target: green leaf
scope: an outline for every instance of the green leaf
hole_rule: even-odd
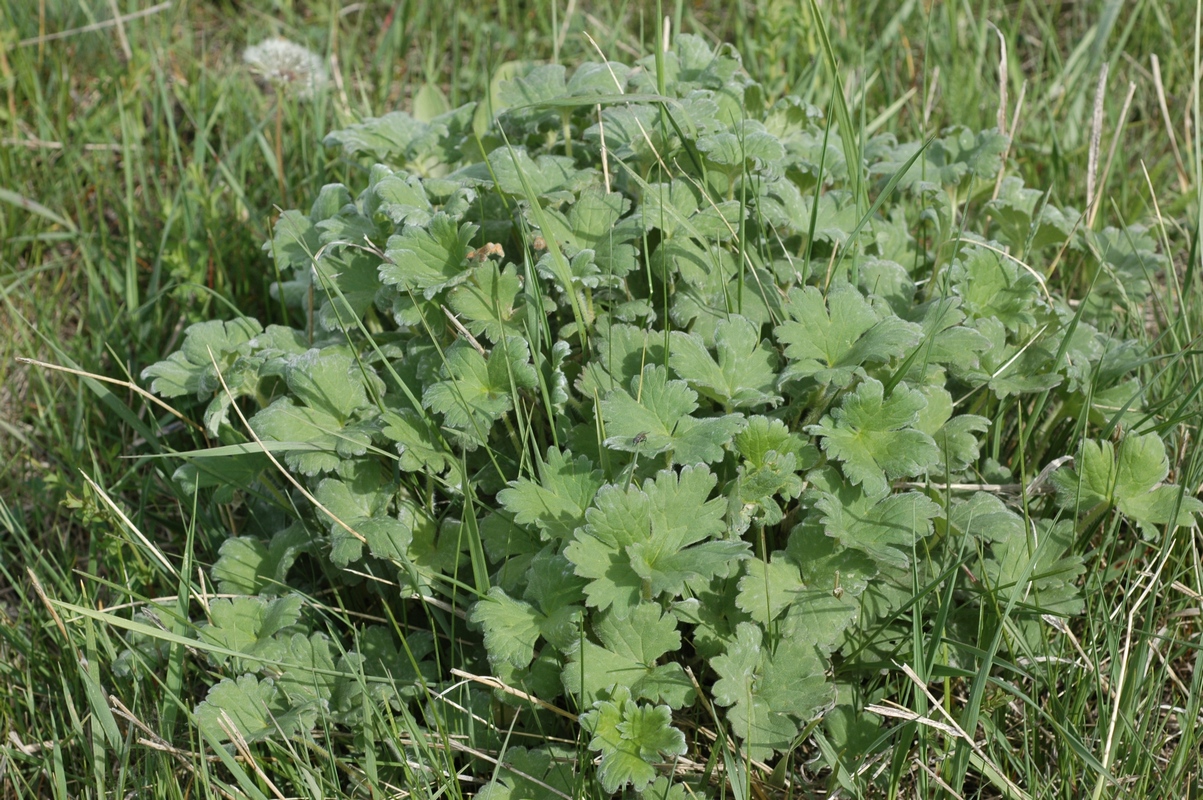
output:
[[[842,462],[844,473],[852,483],[863,486],[867,495],[878,497],[888,492],[888,480],[919,475],[939,462],[940,451],[931,437],[913,427],[927,402],[920,392],[899,384],[888,399],[883,398],[883,385],[876,380],[867,379],[845,397],[841,406],[822,418],[818,425],[808,426],[807,432],[823,437],[822,448],[829,456]]]
[[[651,455],[671,451],[673,464],[711,463],[722,459],[725,446],[744,425],[743,416],[733,414],[701,419],[689,415],[697,409],[696,395],[684,381],[668,381],[666,369],[657,365],[649,365],[630,383],[630,390],[616,389],[608,394],[601,404],[607,435],[605,445],[612,449]]]
[[[708,159],[721,166],[741,170],[750,162],[753,170],[760,170],[778,167],[785,157],[785,151],[779,139],[768,132],[762,122],[746,118],[740,121],[735,132],[720,132],[699,137],[696,143],[698,150],[704,153]]]
[[[774,392],[777,376],[777,355],[768,342],[760,339],[758,326],[741,316],[732,315],[729,320],[718,324],[715,335],[717,359],[709,353],[699,336],[673,331],[669,364],[678,376],[703,395],[720,403],[727,409],[780,403],[781,397]]]
[[[563,555],[548,547],[533,556],[525,576],[526,582],[523,597],[541,611],[540,630],[545,639],[563,653],[575,648],[579,641],[581,609],[585,601],[584,591],[585,581],[575,574],[573,564]]]
[[[980,361],[980,370],[969,371],[967,377],[974,381],[986,381],[991,391],[1001,398],[1016,394],[1041,392],[1058,386],[1063,379],[1056,371],[1053,354],[1039,335],[1032,335],[1019,344],[1008,343],[1004,323],[990,316],[974,320],[974,326],[991,344],[991,348],[982,354]]]
[[[241,597],[212,600],[209,605],[210,622],[199,629],[200,640],[246,654],[237,667],[247,671],[255,671],[262,667],[262,660],[285,660],[287,645],[277,634],[292,632],[300,617],[302,601],[298,595],[289,595],[271,600],[257,597]],[[225,662],[227,657],[212,655],[217,663]]]
[[[553,110],[536,107],[542,103],[562,98],[567,94],[564,66],[557,64],[547,64],[533,67],[524,75],[499,82],[495,112],[504,110],[504,119],[513,129],[533,131],[552,124],[559,118]]]
[[[493,423],[513,408],[513,389],[532,389],[537,383],[537,376],[529,361],[529,351],[526,341],[517,337],[509,337],[494,347],[487,359],[468,343],[461,340],[446,351],[446,361],[443,372],[446,379],[430,386],[423,395],[423,405],[443,414],[446,424],[474,437],[486,435]]]
[[[946,474],[960,472],[976,462],[979,456],[979,443],[975,434],[984,433],[989,427],[990,421],[982,417],[969,414],[953,415],[953,400],[947,390],[939,386],[924,385],[919,390],[927,400],[927,406],[920,411],[915,427],[933,438],[940,452],[939,465]]]
[[[1023,518],[1008,509],[998,497],[984,492],[976,492],[969,499],[954,503],[948,517],[949,524],[962,533],[984,542],[1002,541],[1017,537],[1024,538],[1026,527]]]
[[[357,470],[350,481],[328,477],[320,482],[315,493],[317,499],[333,517],[319,511],[319,517],[329,528],[331,540],[330,558],[337,566],[344,567],[362,558],[364,543],[374,557],[395,560],[404,559],[413,535],[417,514],[407,503],[399,503],[396,516],[388,515],[387,510],[395,490],[390,477],[369,462]],[[343,524],[355,531],[358,536],[347,531]]]
[[[745,573],[739,582],[739,592],[736,605],[761,626],[766,626],[788,608],[804,586],[797,566],[784,557],[784,553],[776,552],[768,563],[753,558],[744,562]]]
[[[366,693],[381,709],[385,704],[397,711],[404,700],[422,696],[426,686],[438,679],[438,665],[428,658],[434,651],[434,639],[428,631],[414,631],[399,641],[391,630],[383,626],[373,625],[366,628],[357,636],[356,650],[342,655],[338,660],[337,673],[343,677],[337,681],[330,705],[345,723],[362,723],[364,711],[362,697]]]
[[[412,142],[427,130],[427,125],[403,111],[395,111],[328,134],[324,141],[325,146],[341,146],[347,155],[365,154],[370,156],[376,161],[387,161],[406,152]]]
[[[783,177],[768,186],[766,195],[758,208],[770,223],[794,235],[810,236],[812,218],[814,219],[814,240],[843,245],[860,222],[861,216],[851,192],[839,190],[829,190],[818,196],[816,210],[813,190],[804,194],[790,178]]]
[[[617,88],[623,86],[632,68],[619,62],[608,61],[600,63],[588,62],[577,67],[566,86],[566,94],[571,97],[602,95],[613,95]]]
[[[744,460],[738,467],[738,475],[728,492],[733,531],[740,533],[747,529],[754,517],[760,517],[765,524],[777,524],[783,517],[783,510],[774,498],[792,499],[802,492],[805,483],[799,473],[813,466],[820,459],[817,449],[792,432],[779,420],[771,420],[761,415],[748,419],[748,426],[736,436],[733,443],[736,451]]]
[[[1021,253],[1030,238],[1032,253],[1053,245],[1060,245],[1068,239],[1073,231],[1078,215],[1073,209],[1061,210],[1045,203],[1037,215],[1036,208],[1046,193],[1039,190],[1024,188],[1023,179],[1010,175],[1003,180],[997,197],[986,204],[989,214],[999,225],[1002,240],[1012,247],[1013,251]]]
[[[743,741],[749,757],[758,760],[770,759],[774,752],[787,752],[798,733],[798,724],[817,717],[835,703],[835,688],[826,680],[823,660],[811,644],[793,638],[781,639],[774,651],[763,643],[763,633],[758,626],[745,622],[738,625],[735,640],[729,643],[726,653],[711,660],[711,666],[719,676],[713,688],[713,700],[719,705],[731,707],[727,714],[729,729]]]
[[[650,336],[648,331],[624,324],[616,324],[602,329],[599,336],[595,337],[595,354],[582,373],[577,389],[586,397],[604,397],[609,391],[626,386],[639,376],[647,365],[664,362],[663,336]]]
[[[281,397],[250,419],[251,427],[262,440],[303,443],[308,447],[284,451],[284,462],[307,476],[335,470],[344,458],[362,455],[370,444],[374,423],[354,420],[355,413],[369,406],[362,370],[349,355],[335,347],[324,350],[314,349],[287,359],[284,369],[289,388],[307,404],[300,407],[291,396]]]
[[[317,290],[325,297],[317,313],[319,322],[326,330],[357,330],[357,323],[372,306],[375,298],[381,287],[378,275],[379,260],[359,249],[342,248],[338,253],[329,253],[315,264],[315,271],[319,277]]]
[[[679,475],[671,471],[662,471],[639,487],[606,486],[599,491],[594,506],[586,512],[587,524],[576,532],[574,540],[564,549],[564,554],[575,566],[576,574],[591,581],[585,588],[588,605],[601,610],[613,607],[617,617],[626,617],[639,603],[663,592],[678,593],[687,581],[725,574],[737,560],[746,556],[748,545],[743,542],[717,539],[725,530],[722,498],[707,499],[717,480],[704,466],[682,468]]]
[[[324,710],[333,694],[337,679],[330,640],[324,633],[314,633],[308,636],[302,633],[296,633],[287,638],[283,659],[287,665],[276,679],[276,685],[294,705],[306,702],[311,702]]]
[[[355,411],[370,405],[364,382],[363,369],[351,354],[337,348],[318,349],[314,348],[289,359],[285,373],[287,384],[292,393],[310,408],[331,415],[342,421],[348,420]]]
[[[783,637],[811,643],[822,652],[828,653],[837,647],[846,628],[862,614],[861,596],[879,571],[876,563],[859,550],[848,548],[826,535],[821,524],[813,518],[792,530],[787,545],[787,554],[798,567],[805,581],[805,587],[795,594],[781,627]]]
[[[416,176],[401,172],[393,173],[381,164],[373,168],[374,181],[371,186],[374,197],[376,211],[385,215],[396,225],[403,226],[408,225],[423,227],[428,225],[433,215],[434,211],[422,181]],[[382,169],[386,172],[377,176],[376,169]]]
[[[539,230],[545,239],[554,238],[569,259],[574,259],[584,251],[591,251],[596,278],[581,283],[594,287],[611,283],[613,278],[621,278],[637,267],[635,242],[643,230],[638,217],[627,216],[631,203],[620,193],[606,193],[602,187],[592,186],[586,188],[564,215],[554,209],[545,209],[542,218],[547,227]],[[528,212],[528,220],[534,227],[539,228],[538,221]]]
[[[380,280],[386,285],[398,285],[402,292],[409,290],[431,299],[444,289],[465,282],[471,273],[466,267],[471,241],[478,229],[475,225],[465,223],[457,228],[455,223],[444,211],[434,214],[427,227],[409,227],[401,234],[390,238],[386,252],[387,262],[379,267]]]
[[[402,471],[437,475],[445,471],[452,463],[445,448],[439,440],[436,432],[426,418],[411,408],[385,409],[381,416],[382,425],[381,433],[395,443],[399,456],[398,464]]]
[[[526,668],[534,658],[534,646],[539,637],[542,614],[530,604],[510,597],[500,587],[491,587],[487,596],[480,599],[473,607],[468,619],[472,623],[481,625],[484,631],[484,642],[491,662],[507,662],[518,668]]]
[[[205,412],[205,425],[210,435],[215,435],[228,418],[228,409],[234,398],[255,395],[259,384],[259,368],[262,360],[252,356],[255,338],[263,329],[255,319],[240,318],[229,322],[212,321],[193,324],[186,330],[183,345],[166,359],[143,369],[142,380],[150,380],[150,390],[165,397],[195,395],[199,400],[215,395]],[[218,369],[230,393],[223,389]]]
[[[792,432],[781,420],[760,416],[749,417],[747,427],[736,435],[733,442],[736,450],[749,464],[755,467],[766,466],[771,453],[794,455],[800,470],[808,469],[818,461],[818,452],[800,436]]]
[[[825,532],[844,546],[861,551],[880,564],[898,569],[909,568],[911,550],[917,542],[931,533],[933,519],[941,514],[940,507],[923,495],[917,492],[890,495],[883,498],[873,496],[853,487],[848,487],[835,494],[823,491],[814,505],[820,513]]]
[[[991,557],[985,562],[985,578],[992,587],[1009,591],[1027,575],[1029,582],[1024,592],[1025,614],[1032,616],[1043,613],[1068,616],[1080,613],[1084,605],[1077,588],[1080,577],[1085,570],[1082,557],[1072,552],[1076,534],[1072,522],[1065,520],[1056,523],[1042,519],[1012,530],[1008,535],[998,535],[991,547]]]
[[[955,292],[962,300],[962,306],[971,318],[991,318],[1000,321],[1009,330],[1015,331],[1024,326],[1033,326],[1036,320],[1035,313],[1043,307],[1039,282],[1034,275],[1018,266],[1014,260],[990,249],[969,244],[961,257],[955,260],[948,270],[948,278]]]
[[[919,350],[916,367],[923,368],[930,364],[950,365],[964,371],[978,370],[980,362],[980,354],[991,349],[992,341],[973,328],[962,325],[966,315],[960,309],[960,297],[938,298],[914,310],[921,316],[922,339],[918,346]]]
[[[649,785],[656,776],[652,762],[664,757],[683,755],[687,750],[684,735],[671,725],[671,709],[667,706],[643,706],[634,701],[627,687],[618,686],[609,700],[595,702],[592,710],[581,716],[581,726],[591,734],[589,749],[602,752],[598,776],[606,793],[614,793],[628,784],[640,792]]]
[[[602,472],[593,469],[592,462],[583,455],[571,461],[566,454],[553,447],[548,449],[546,461],[539,466],[539,482],[524,478],[511,482],[508,488],[498,493],[497,498],[514,516],[514,521],[521,525],[535,525],[544,539],[570,539],[577,528],[584,523],[586,510],[603,484]]]
[[[236,679],[225,679],[211,688],[206,697],[196,708],[194,713],[197,726],[219,743],[230,739],[224,727],[230,724],[248,743],[270,738],[279,732],[286,736],[310,730],[315,724],[321,707],[308,699],[295,704],[275,684],[271,678],[260,680],[249,674]]]
[[[522,329],[520,315],[524,305],[518,300],[522,287],[522,280],[511,265],[503,272],[491,261],[476,268],[468,281],[452,289],[447,298],[448,304],[455,313],[466,320],[465,325],[472,334],[485,335],[492,343],[499,343],[503,337],[521,335]]]
[[[253,595],[281,593],[287,589],[285,581],[289,570],[300,554],[310,548],[312,536],[302,523],[295,523],[275,533],[268,544],[254,537],[232,537],[223,542],[219,550],[219,557],[210,573],[220,593]]]
[[[451,178],[475,182],[483,186],[493,186],[508,195],[525,198],[527,193],[522,179],[525,178],[535,196],[549,200],[567,200],[593,182],[594,170],[581,170],[576,168],[574,159],[560,155],[541,154],[532,159],[525,147],[517,146],[511,148],[503,145],[489,153],[487,161],[465,167],[452,174]]]
[[[665,244],[676,246],[668,248],[670,253],[701,247],[707,249],[709,244],[727,242],[737,235],[739,229],[748,212],[747,206],[736,200],[717,201],[703,194],[702,190],[692,182],[676,179],[669,183],[647,184],[643,185],[643,203],[640,216],[646,231],[659,231]],[[658,272],[670,270],[677,266],[669,259],[654,257],[652,261],[653,268]],[[685,278],[694,285],[699,285],[697,270]],[[703,273],[711,273],[711,266],[703,263],[700,267]],[[724,249],[715,251],[716,255],[728,252]],[[731,270],[724,270],[723,275],[731,275]]]
[[[902,355],[920,341],[920,327],[891,315],[881,320],[857,289],[848,284],[836,284],[825,298],[816,287],[809,286],[791,291],[784,310],[791,318],[776,328],[777,339],[786,345],[785,354],[792,360],[781,379],[812,378],[819,383],[846,386],[852,381],[856,368],[868,363],[883,363]]]
[[[1164,443],[1156,434],[1128,434],[1117,449],[1108,441],[1084,440],[1076,469],[1064,468],[1053,475],[1064,506],[1080,505],[1083,510],[1089,510],[1100,504],[1115,508],[1135,521],[1147,537],[1156,535],[1158,526],[1168,525],[1170,529],[1193,524],[1198,514],[1203,513],[1203,502],[1188,494],[1182,496],[1179,504],[1180,486],[1163,483],[1169,472],[1169,462]],[[1174,508],[1179,505],[1176,517]]]
[[[1113,316],[1115,306],[1129,309],[1146,298],[1153,287],[1155,275],[1166,267],[1166,256],[1158,252],[1158,242],[1142,225],[1129,225],[1122,229],[1109,227],[1100,232],[1084,230],[1082,234],[1092,254],[1097,256],[1097,269],[1101,274],[1092,291],[1083,301],[1090,312],[1105,320]]]
[[[955,186],[970,178],[993,179],[998,172],[1009,141],[1007,137],[994,128],[976,133],[964,126],[955,126],[945,131],[945,136],[931,142],[897,185],[901,188],[907,188],[923,181],[937,183],[944,186]],[[923,143],[916,142],[898,146],[889,158],[871,167],[872,174],[891,175],[900,170]]]
[[[540,552],[542,545],[537,534],[512,522],[507,515],[496,512],[487,515],[479,523],[480,536],[487,556],[494,562],[502,564],[493,582],[512,595],[520,595],[528,581],[527,571],[535,554]]]
[[[530,749],[510,746],[506,749],[499,766],[496,778],[475,795],[476,800],[545,800],[548,796],[548,785],[571,797],[575,780],[572,767],[574,751],[565,751],[560,747],[553,746]]]
[[[680,650],[682,638],[676,629],[677,621],[673,615],[662,612],[658,604],[641,602],[627,618],[621,618],[612,612],[606,614],[592,626],[602,646],[588,640],[570,655],[561,675],[565,690],[583,700],[589,706],[616,685],[626,688],[633,698],[665,703],[672,708],[682,708],[692,704],[694,697],[694,687],[680,664],[672,661],[660,665],[656,663],[663,655]]]
[[[318,219],[324,218],[324,214],[317,215],[316,219],[297,210],[291,209],[283,212],[277,221],[273,233],[273,237],[269,242],[265,242],[263,248],[272,254],[276,267],[282,274],[291,268],[304,273],[309,270],[321,245],[319,232],[314,223]],[[345,194],[346,187],[341,187]]]
[[[413,111],[415,118],[421,121],[428,122],[451,110],[450,105],[446,97],[436,84],[424,83],[415,93],[413,99]]]

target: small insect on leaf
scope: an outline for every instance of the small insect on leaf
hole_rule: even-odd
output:
[[[639,433],[632,437],[632,445],[635,446],[641,445],[647,438],[648,434],[647,430]]]

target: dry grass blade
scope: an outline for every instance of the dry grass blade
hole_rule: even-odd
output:
[[[203,432],[202,427],[150,392],[131,382],[94,373],[62,366],[26,357],[17,357],[17,362],[87,378],[114,385],[127,389],[137,394],[144,399],[162,408],[174,416],[183,423],[198,431]]]
[[[1105,190],[1113,161],[1125,126],[1125,123],[1137,85],[1130,81],[1127,94],[1121,110],[1116,130],[1110,145],[1106,162],[1098,182],[1097,196],[1092,196],[1087,224],[1087,228],[1093,228],[1095,218],[1102,203],[1102,195]]]
[[[255,774],[267,787],[278,800],[286,800],[286,797],[265,772],[250,750],[249,745],[234,721],[226,710],[222,709],[217,721],[219,726],[233,744],[244,762],[250,765]]]
[[[1001,30],[992,23],[988,24],[994,30],[998,37],[1000,50],[998,72],[998,89],[999,99],[996,117],[996,123],[1001,134],[1007,135],[1008,77],[1008,51],[1005,39]]]
[[[962,728],[945,708],[943,704],[931,693],[926,684],[908,664],[897,665],[917,688],[921,690],[927,697],[931,706],[941,714],[954,731],[953,735],[966,743],[993,775],[996,779],[1004,784],[1003,788],[1009,791],[1013,797],[1022,798],[1029,798],[1028,794],[1024,791],[1002,772],[1001,768],[992,761],[977,742]]]
[[[33,571],[31,567],[27,567],[27,573],[35,592],[48,610],[60,633],[66,641],[70,642],[64,623],[53,606],[44,590],[40,581],[37,576]]]
[[[926,717],[890,701],[888,704],[870,704],[865,707],[865,711],[881,716],[913,722],[938,730],[952,737],[959,737],[960,733],[958,728],[930,717]]]
[[[452,675],[493,688],[537,705],[545,709],[574,722],[578,721],[578,716],[516,688],[510,686],[498,679],[487,676],[477,675],[452,667],[449,671]]]
[[[1105,61],[1100,70],[1094,100],[1088,156],[1086,192],[1086,196],[1088,207],[1096,197],[1096,182],[1098,175],[1098,161],[1101,142],[1107,79],[1109,72],[1109,64]],[[1094,217],[1088,217],[1087,227]]]
[[[1161,72],[1160,61],[1156,53],[1152,53],[1150,58],[1155,89],[1167,136],[1175,161],[1180,190],[1184,193],[1188,192],[1190,188],[1186,168],[1177,141],[1174,126],[1171,119]]]
[[[178,570],[166,557],[161,550],[150,541],[133,522],[128,516],[89,475],[80,470],[81,475],[88,485],[154,557],[177,583],[182,579]]]
[[[11,137],[0,138],[0,145],[8,147],[20,147],[33,150],[43,149],[50,150],[61,150],[67,146],[63,142]],[[71,146],[81,147],[86,151],[103,151],[119,153],[125,149],[124,145],[113,143],[85,143],[81,145],[75,143]],[[137,143],[130,143],[131,148],[137,147]]]
[[[153,15],[171,8],[173,4],[170,0],[139,11],[130,13],[92,24],[55,33],[41,35],[21,40],[17,43],[17,47],[25,47],[35,45],[41,45],[47,42],[71,37],[80,34],[102,30],[116,26],[122,26],[125,22]]]

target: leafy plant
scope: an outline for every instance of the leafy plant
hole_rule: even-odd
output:
[[[197,723],[221,739],[237,730],[249,740],[308,730],[322,713],[337,723],[384,724],[364,703],[382,703],[434,737],[452,723],[421,711],[420,694],[450,682],[449,667],[488,673],[514,690],[474,699],[525,708],[510,731],[573,738],[601,756],[595,774],[603,791],[670,792],[664,763],[708,746],[683,731],[710,719],[741,760],[787,759],[830,713],[827,733],[841,748],[848,718],[879,724],[862,710],[873,675],[903,656],[905,633],[931,623],[921,597],[945,580],[952,608],[937,648],[958,669],[981,656],[978,639],[1006,624],[1023,634],[1002,646],[1021,650],[1042,630],[1040,616],[1074,614],[1080,560],[1062,506],[1125,514],[1150,535],[1190,522],[1203,505],[1163,482],[1171,469],[1158,436],[1129,432],[1118,447],[1086,439],[1076,469],[1056,475],[1060,504],[1033,495],[1010,507],[988,492],[1015,458],[1020,476],[1065,454],[1080,431],[1099,425],[1100,400],[1129,389],[1140,351],[1107,332],[1120,301],[1104,290],[1075,310],[1047,289],[1040,257],[1070,239],[1132,293],[1149,286],[1124,277],[1157,262],[1150,239],[1075,231],[1076,211],[1040,205],[1014,176],[990,199],[1007,141],[999,132],[955,129],[927,147],[882,136],[843,152],[825,150],[822,113],[789,97],[769,106],[732,51],[683,35],[667,53],[636,63],[533,68],[501,84],[489,111],[471,104],[421,122],[397,111],[327,137],[359,171],[357,186],[324,186],[308,212],[285,211],[267,247],[283,277],[274,292],[294,315],[289,326],[244,319],[191,326],[179,351],[142,374],[159,394],[203,401],[206,426],[223,446],[191,453],[176,479],[278,522],[274,530],[228,539],[212,572],[223,591],[253,595],[213,604],[199,639],[242,655],[215,663],[229,674],[196,709]],[[357,587],[394,617],[420,616],[432,629],[394,643],[382,628],[367,628],[347,647],[315,630],[288,589],[301,556],[327,581]],[[486,789],[488,797],[527,796],[530,776],[565,786],[556,746],[506,750]],[[985,435],[1017,423],[1028,449],[1013,453]],[[1016,610],[993,597],[1023,582],[1032,590]],[[868,181],[884,201],[866,215],[855,194]]]

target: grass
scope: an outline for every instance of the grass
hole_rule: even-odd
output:
[[[21,356],[127,382],[175,348],[185,325],[240,310],[268,321],[281,315],[267,289],[275,278],[261,249],[277,208],[305,202],[348,169],[319,143],[326,130],[412,103],[422,86],[439,86],[453,106],[484,94],[501,63],[520,58],[580,60],[594,51],[629,58],[654,47],[657,11],[649,4],[384,2],[245,2],[184,0],[104,28],[97,23],[151,8],[150,2],[0,2],[0,472],[0,797],[370,796],[471,794],[474,783],[447,779],[465,762],[452,753],[464,714],[445,704],[420,721],[401,713],[387,719],[393,741],[365,744],[374,757],[346,761],[345,732],[320,730],[315,744],[286,741],[235,753],[203,746],[185,719],[217,670],[176,642],[158,682],[127,682],[116,668],[126,644],[114,626],[47,601],[106,611],[153,603],[159,625],[176,634],[188,633],[199,578],[230,531],[254,521],[215,517],[172,488],[170,460],[129,456],[170,452],[170,431],[159,430],[143,398],[126,385],[16,361]],[[998,120],[1000,44],[1005,43],[1013,161],[1029,185],[1048,189],[1055,203],[1087,208],[1092,131],[1100,131],[1097,228],[1144,221],[1174,261],[1148,308],[1135,308],[1123,324],[1152,354],[1142,377],[1152,388],[1153,421],[1174,446],[1174,477],[1193,489],[1202,483],[1199,251],[1201,155],[1196,87],[1200,67],[1194,5],[1181,0],[1056,4],[1033,1],[940,3],[837,1],[823,4],[841,73],[833,79],[808,5],[790,0],[681,2],[663,4],[674,29],[734,43],[772,96],[790,92],[825,108],[835,79],[847,92],[850,117],[867,128],[915,140],[955,123],[983,129]],[[1086,612],[1043,652],[963,686],[982,703],[975,735],[1029,797],[1187,796],[1201,789],[1199,719],[1203,690],[1198,617],[1203,591],[1197,528],[1145,542],[1115,518],[1084,540]],[[332,57],[336,89],[319,102],[298,102],[259,88],[239,63],[243,46],[277,32]],[[981,756],[930,727],[903,726],[875,764],[899,796],[938,796],[938,780],[926,771],[935,756],[964,759],[972,774],[984,774]],[[939,713],[918,685],[895,671],[881,679],[878,691],[919,714]],[[1075,441],[1044,441],[1011,425],[1002,453],[1030,440],[1029,461],[1011,464],[1016,475],[1040,465],[1035,453],[1074,452]],[[334,631],[348,631],[357,601],[314,591],[311,601]],[[1090,278],[1070,252],[1050,280],[1070,296],[1085,296]],[[835,786],[851,797],[868,791],[849,763],[802,793]],[[1109,75],[1099,124],[1094,121],[1096,83],[1105,64]],[[998,781],[965,784],[966,796],[999,796]],[[441,743],[419,735],[421,725],[448,733]],[[1130,81],[1136,86],[1128,114],[1120,116]],[[916,631],[913,650],[924,653],[923,631]],[[923,602],[943,602],[937,588]]]

